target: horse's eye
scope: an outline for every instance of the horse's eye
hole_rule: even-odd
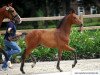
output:
[[[9,10],[10,12],[14,12],[14,10]]]
[[[9,10],[10,12],[14,12],[14,9],[12,7],[8,7],[11,8]]]
[[[14,12],[14,10],[11,11]]]
[[[76,19],[76,17],[73,18]]]

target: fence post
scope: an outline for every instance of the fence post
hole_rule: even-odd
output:
[[[81,12],[79,17],[83,25],[83,13]]]

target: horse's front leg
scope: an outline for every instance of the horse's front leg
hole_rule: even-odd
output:
[[[74,63],[72,64],[72,68],[74,68],[77,63],[77,55],[76,51],[73,51],[74,59]]]
[[[70,47],[71,46],[66,45],[66,50],[72,51],[74,55],[74,63],[72,64],[72,68],[74,68],[77,63],[77,54],[75,49]]]
[[[60,62],[62,54],[62,50],[58,50],[58,57],[57,68],[61,73],[62,71],[60,68]]]

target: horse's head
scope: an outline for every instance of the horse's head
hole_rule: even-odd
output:
[[[5,6],[0,9],[5,11],[1,12],[0,11],[1,17],[0,15],[1,21],[2,22],[4,18],[9,18],[9,19],[14,21],[19,24],[21,23],[21,18],[20,17],[13,7],[9,6],[10,7]]]
[[[78,14],[77,16],[75,12],[72,8],[69,12],[68,18],[69,18],[71,24],[75,24],[80,25],[80,32],[82,30],[82,26],[83,24],[81,20],[80,21]]]
[[[13,20],[17,23],[20,24],[21,22],[21,18],[20,17],[13,7],[9,6],[10,7],[6,7],[7,11],[5,11],[4,15],[6,16],[4,17],[11,19],[9,20]]]

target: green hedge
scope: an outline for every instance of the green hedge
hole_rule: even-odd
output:
[[[76,31],[77,32],[72,32],[71,36],[71,40],[70,45],[75,48],[76,48],[79,58],[95,58],[100,57],[100,56],[97,55],[100,55],[100,30],[95,30],[93,31],[85,31],[82,33],[81,34]]]
[[[99,58],[100,56],[100,30],[86,31],[82,31],[84,32],[80,33],[75,29],[73,29],[72,33],[71,31],[70,39],[70,43],[69,43],[71,47],[72,47],[76,49],[78,55],[78,59],[82,59],[84,58],[86,59],[89,58],[87,59],[92,58]],[[35,49],[33,50],[33,54],[37,59],[39,61],[52,61],[57,59],[57,54],[58,50],[57,52],[58,49],[47,48],[43,46],[39,45],[41,46],[39,46]],[[62,55],[62,59],[65,60],[73,59],[72,53],[67,51],[64,51]],[[22,53],[25,48],[25,43],[24,39],[20,39],[19,41],[18,39],[18,43],[22,50]],[[0,36],[0,42],[2,46],[3,44],[3,36]],[[14,57],[15,59],[16,54]],[[20,56],[22,54],[21,52]]]

